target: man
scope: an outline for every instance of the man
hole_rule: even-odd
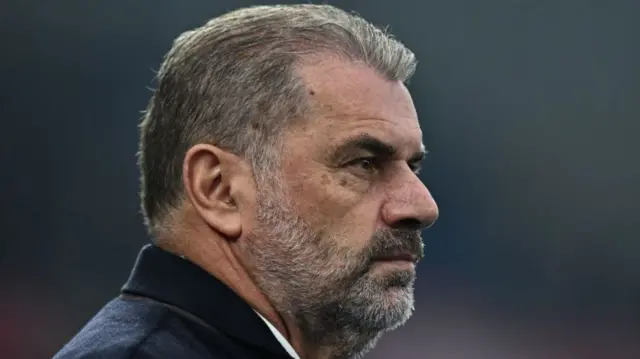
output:
[[[144,247],[120,296],[105,306],[54,358],[60,359],[83,358],[361,358],[383,334],[403,324],[412,313],[415,263],[423,257],[420,231],[435,222],[438,212],[435,202],[416,174],[425,151],[415,109],[405,84],[417,66],[413,53],[393,38],[362,19],[327,5],[256,6],[231,12],[177,38],[158,72],[158,85],[142,122],[139,161],[142,179],[142,208],[154,244]]]

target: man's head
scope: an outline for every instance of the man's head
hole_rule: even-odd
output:
[[[422,137],[413,102],[404,84],[415,71],[415,56],[402,44],[364,20],[327,5],[298,5],[249,8],[229,13],[177,38],[158,74],[158,85],[141,126],[140,164],[142,175],[142,207],[152,235],[164,237],[176,227],[199,223],[212,235],[230,242],[235,256],[280,314],[294,319],[309,342],[332,347],[334,357],[353,357],[367,350],[382,332],[397,327],[409,317],[413,306],[414,263],[423,256],[419,231],[437,220],[437,206],[415,172],[424,153]]]

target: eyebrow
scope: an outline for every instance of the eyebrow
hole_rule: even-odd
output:
[[[384,158],[390,158],[394,156],[398,153],[398,149],[394,146],[366,133],[364,133],[359,135],[349,138],[335,148],[332,152],[332,158],[338,160],[350,153],[358,150],[367,152],[374,156],[378,156]],[[421,161],[425,156],[428,153],[422,144],[421,149],[413,153],[407,162],[411,164],[414,164]]]

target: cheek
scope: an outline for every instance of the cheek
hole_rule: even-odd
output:
[[[312,183],[300,184],[298,189],[305,188],[295,200],[296,207],[299,212],[313,227],[326,233],[330,240],[338,246],[346,248],[363,248],[368,245],[374,232],[377,228],[380,210],[380,201],[371,200],[374,196],[363,195],[347,187],[341,186],[338,180],[331,180],[329,176],[318,183]]]
[[[329,173],[325,173],[310,175],[303,173],[298,173],[290,182],[291,195],[297,211],[311,223],[325,227],[334,225],[338,221],[348,216],[353,207],[357,205],[361,198],[359,194],[351,189],[345,181]]]
[[[287,197],[291,200],[292,208],[299,215],[315,230],[324,232],[330,237],[344,246],[359,247],[366,246],[377,226],[380,210],[381,201],[377,201],[376,189],[367,182],[345,173],[331,170],[321,164],[308,161],[291,161],[287,163],[284,173],[284,178],[286,185]]]
[[[368,246],[378,226],[379,208],[377,204],[363,201],[356,206],[352,207],[348,212],[338,219],[334,228],[337,239],[341,241],[344,246],[348,246],[354,248],[364,248]]]

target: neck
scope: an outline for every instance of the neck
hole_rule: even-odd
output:
[[[286,318],[279,313],[266,295],[255,283],[247,267],[239,254],[238,248],[235,248],[237,241],[228,240],[218,235],[214,235],[210,232],[205,236],[190,230],[190,233],[183,233],[164,239],[157,239],[156,245],[164,250],[184,257],[218,279],[230,288],[257,312],[270,322],[288,341],[301,358],[318,359],[331,357],[327,355],[322,355],[315,350],[305,350],[309,347],[304,344],[303,335],[292,318]]]
[[[325,312],[325,315],[320,315],[310,318],[300,318],[300,322],[307,323],[299,326],[304,328],[306,348],[307,358],[322,359],[337,359],[360,358],[362,354],[368,352],[375,344],[382,335],[382,331],[377,330],[369,331],[345,322],[341,323],[329,314]]]

